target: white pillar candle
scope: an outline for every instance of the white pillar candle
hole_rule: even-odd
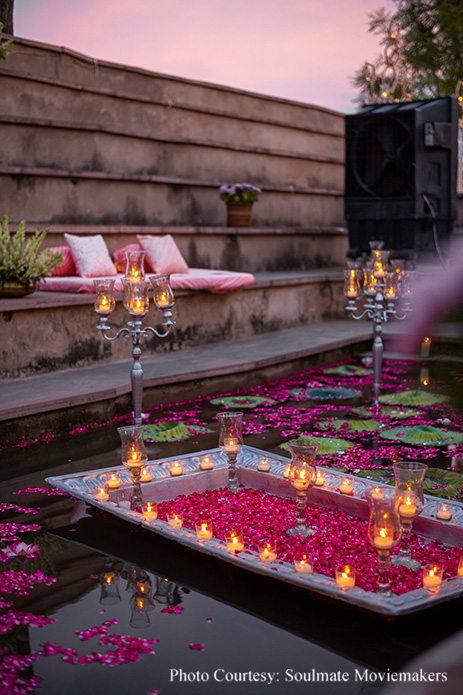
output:
[[[177,476],[182,475],[183,471],[183,462],[181,461],[176,461],[178,460],[170,462],[169,471],[171,476]]]

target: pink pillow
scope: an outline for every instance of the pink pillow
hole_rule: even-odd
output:
[[[117,275],[117,271],[111,259],[105,242],[102,235],[98,235],[82,237],[68,234],[63,234],[70,248],[72,257],[76,266],[78,275],[82,277],[90,277],[94,278],[102,276],[113,276]]]
[[[56,266],[51,272],[51,277],[76,276],[77,273],[75,264],[72,257],[70,249],[67,245],[62,247],[52,247],[51,246],[49,250],[53,253],[60,252],[63,254],[63,260],[60,265]]]
[[[188,273],[188,266],[184,259],[173,238],[169,233],[163,236],[148,236],[136,235],[142,247],[146,252],[146,256],[154,272],[158,274],[173,273]]]
[[[137,251],[141,249],[140,244],[130,244],[126,246],[116,250],[113,255],[116,268],[120,273],[125,273],[126,269],[126,260],[125,251]],[[152,269],[145,255],[144,266],[146,272],[152,272]]]

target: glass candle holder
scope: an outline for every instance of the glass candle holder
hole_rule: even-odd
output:
[[[157,504],[154,502],[147,502],[142,505],[142,513],[143,519],[147,521],[156,520],[158,515]]]
[[[114,290],[115,279],[99,279],[93,281],[95,288],[95,296],[94,309],[97,314],[104,316],[111,314],[115,307]]]
[[[377,551],[379,568],[378,579],[378,588],[377,592],[383,596],[391,595],[390,584],[389,567],[391,550],[398,544],[401,534],[401,529],[397,509],[398,501],[394,489],[383,488],[380,495],[374,494],[375,490],[370,490],[367,494],[370,513],[368,527],[368,539],[370,543]]]
[[[442,521],[446,522],[451,521],[453,517],[453,513],[452,508],[445,502],[438,503],[436,514],[436,518]]]
[[[142,250],[125,250],[126,262],[126,266],[125,277],[128,281],[139,282],[145,279],[145,274],[144,263],[146,251]]]
[[[372,257],[376,251],[379,251],[383,249],[384,245],[384,240],[370,240],[369,243]]]
[[[423,587],[431,592],[437,592],[440,588],[442,583],[443,575],[443,568],[435,564],[427,564],[423,566]]]
[[[170,475],[174,477],[179,476],[183,474],[183,461],[181,460],[174,460],[169,463],[169,471]]]
[[[308,446],[296,439],[288,442],[291,454],[291,465],[289,475],[289,481],[296,490],[297,514],[296,524],[285,532],[290,536],[298,534],[305,536],[314,534],[318,529],[307,525],[306,515],[307,499],[307,491],[316,475],[317,472],[315,463],[318,446]]]
[[[105,501],[109,499],[109,494],[106,488],[106,486],[102,487],[97,487],[95,490],[94,494],[95,498],[100,500]]]
[[[184,517],[182,512],[168,512],[167,515],[167,519],[168,525],[172,527],[173,528],[182,528],[184,520]]]
[[[142,497],[140,480],[141,470],[146,463],[148,459],[143,436],[144,426],[125,426],[117,429],[119,435],[121,439],[121,459],[122,463],[131,473],[133,488],[131,503],[131,508],[134,509],[142,505]]]
[[[140,477],[140,481],[143,483],[150,482],[152,479],[152,474],[150,468],[146,467],[145,467],[141,469]]]
[[[410,548],[410,537],[414,520],[421,512],[424,506],[423,483],[428,466],[420,462],[408,461],[401,461],[393,464],[393,468],[395,476],[395,491],[399,504],[398,510],[402,529],[402,537],[398,554],[393,557],[391,562],[394,566],[401,565],[413,570],[417,570],[421,567],[420,563],[411,557]],[[407,503],[407,498],[413,501],[412,509]],[[405,513],[408,505],[409,507],[409,514]]]
[[[394,301],[400,298],[400,292],[399,277],[396,272],[387,272],[384,276],[385,283],[384,294],[386,301]]]
[[[114,472],[108,475],[105,485],[106,484],[107,488],[111,490],[118,489],[120,485],[120,473],[116,472]]]
[[[157,307],[162,310],[170,309],[174,305],[175,299],[170,283],[170,274],[163,274],[161,275],[151,276],[150,279],[154,292],[154,302]]]
[[[242,423],[243,413],[239,412],[221,412],[216,416],[220,424],[219,442],[219,446],[226,455],[228,462],[228,482],[227,489],[231,492],[237,492],[238,488],[238,482],[236,470],[237,455],[243,444],[243,437],[241,429]]]
[[[99,603],[102,605],[115,605],[121,601],[121,596],[119,590],[119,574],[110,568],[106,568],[99,576],[100,588],[100,594]]]
[[[364,293],[367,297],[375,297],[380,288],[378,286],[378,280],[375,274],[374,269],[372,265],[367,265],[364,269],[364,285],[363,289]]]
[[[212,520],[202,519],[195,524],[196,535],[199,540],[208,540],[212,538],[213,533],[213,529]]]
[[[274,562],[277,558],[277,552],[276,543],[273,539],[265,538],[260,541],[258,545],[258,551],[260,560],[266,562]]]
[[[296,572],[299,574],[313,574],[313,563],[312,554],[308,552],[304,551],[297,551],[294,555],[293,559]]]
[[[375,250],[372,258],[373,264],[373,270],[375,275],[378,280],[382,281],[387,272],[389,256],[390,251],[380,250]]]
[[[135,594],[130,598],[131,616],[129,622],[130,627],[137,629],[141,629],[149,627],[151,623],[148,613],[156,608],[152,598]]]
[[[208,455],[203,455],[200,460],[199,465],[200,470],[209,470],[213,468],[213,464],[212,457]]]
[[[141,318],[146,314],[149,308],[149,298],[148,296],[149,282],[145,280],[134,281],[126,280],[125,283],[126,290],[125,295],[125,300],[126,308],[133,318]]]
[[[342,589],[347,589],[355,587],[356,577],[356,573],[355,568],[349,565],[343,565],[343,566],[336,568],[335,571],[336,584]]]
[[[342,494],[349,495],[353,495],[355,491],[355,488],[353,479],[349,477],[343,477],[340,479],[339,490]]]
[[[269,472],[270,468],[270,465],[267,458],[265,457],[259,457],[257,468],[258,471],[263,472]]]
[[[361,281],[363,277],[363,273],[361,270],[353,269],[349,269],[344,271],[344,295],[349,299],[356,299],[361,297],[363,293],[361,286]]]
[[[241,552],[244,548],[244,541],[242,532],[239,530],[232,530],[225,533],[225,539],[227,548],[230,552],[237,553]]]

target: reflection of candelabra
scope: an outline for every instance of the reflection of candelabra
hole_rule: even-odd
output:
[[[388,266],[389,251],[382,251],[383,241],[371,241],[371,258],[362,269],[359,262],[352,262],[350,267],[345,272],[344,294],[349,300],[346,309],[355,321],[367,317],[373,321],[373,358],[374,380],[374,404],[378,405],[383,352],[382,329],[382,324],[393,318],[400,321],[405,319],[411,309],[409,303],[414,272],[405,270],[403,260],[392,260],[390,264],[392,271]],[[400,299],[405,300],[401,311],[397,308],[396,303]],[[366,298],[362,308],[355,304],[364,296]]]
[[[119,329],[115,335],[111,336],[106,332],[111,328],[108,324],[108,317],[115,308],[114,291],[115,279],[94,280],[96,297],[94,307],[96,312],[100,317],[97,329],[101,332],[105,339],[111,342],[122,336],[132,340],[133,347],[132,351],[133,363],[131,373],[131,378],[134,420],[134,425],[140,425],[142,421],[141,411],[143,384],[143,370],[140,360],[141,356],[140,339],[147,336],[149,331],[161,339],[169,334],[171,326],[175,323],[172,319],[171,309],[174,303],[174,296],[171,288],[169,275],[157,275],[150,278],[151,284],[154,291],[154,303],[163,313],[165,330],[161,331],[142,324],[142,318],[147,313],[149,306],[148,290],[150,286],[144,275],[144,251],[127,252],[126,256],[127,260],[125,278],[123,279],[124,287],[123,303],[130,315],[130,319],[125,327]]]

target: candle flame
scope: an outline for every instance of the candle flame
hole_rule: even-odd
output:
[[[379,534],[382,538],[386,538],[388,536],[388,532],[387,528],[382,528],[379,530]]]

